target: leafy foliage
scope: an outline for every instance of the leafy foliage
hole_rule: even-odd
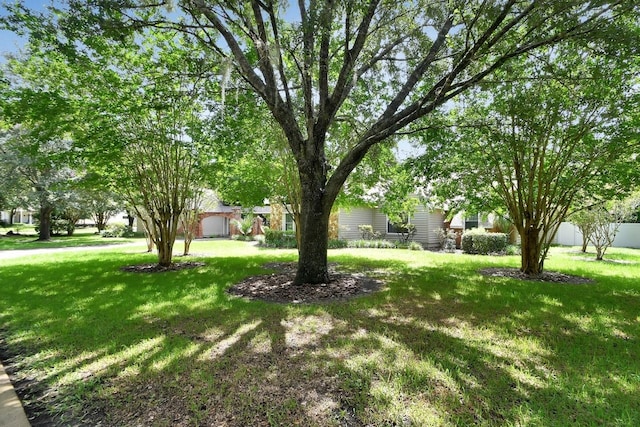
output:
[[[223,2],[185,1],[176,3],[98,0],[91,2],[71,0],[47,16],[39,16],[18,3],[9,9],[14,12],[3,20],[8,28],[21,32],[30,31],[34,38],[46,41],[73,59],[88,60],[121,44],[134,44],[162,30],[164,45],[180,41],[184,50],[198,46],[183,57],[162,58],[164,63],[189,65],[188,75],[202,75],[203,68],[218,71],[209,81],[221,83],[221,98],[228,103],[227,88],[238,86],[260,98],[285,137],[300,179],[300,261],[296,283],[321,283],[328,280],[327,245],[329,215],[349,176],[357,171],[365,158],[400,134],[415,131],[411,125],[431,115],[450,100],[472,88],[516,58],[569,38],[600,33],[614,23],[638,17],[634,0],[607,2],[562,1],[436,2],[418,0],[406,2],[371,1],[313,2]],[[116,81],[120,70],[101,64]],[[137,86],[145,86],[147,76],[142,73]],[[344,193],[357,194],[356,184]],[[612,45],[622,46],[616,33]],[[138,55],[129,50],[131,61]]]
[[[541,273],[551,239],[572,208],[577,209],[587,197],[606,198],[621,197],[639,184],[636,137],[627,128],[634,122],[639,100],[634,77],[638,64],[627,64],[605,55],[593,55],[574,44],[566,44],[539,52],[536,56],[515,61],[495,74],[497,80],[484,83],[478,90],[469,91],[452,114],[452,126],[444,146],[426,143],[427,153],[423,158],[426,167],[435,177],[432,185],[435,193],[447,200],[473,206],[479,211],[505,211],[520,235],[522,244],[521,270],[529,274]]]
[[[297,246],[296,236],[294,231],[290,231],[276,230],[267,228],[265,231],[265,240],[264,244],[266,247],[281,248],[296,248]]]

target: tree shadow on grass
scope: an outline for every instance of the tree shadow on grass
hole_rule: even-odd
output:
[[[246,258],[208,258],[202,269],[147,275],[119,272],[120,265],[147,260],[149,256],[107,254],[100,257],[26,269],[24,265],[3,269],[5,301],[1,310],[8,345],[20,354],[18,370],[44,384],[51,398],[47,402],[59,415],[78,417],[91,425],[100,420],[113,425],[287,425],[502,424],[595,424],[621,420],[634,424],[640,411],[632,395],[638,391],[631,381],[638,370],[638,326],[626,296],[591,288],[558,289],[555,285],[481,277],[473,263],[447,269],[439,266],[412,268],[399,261],[373,261],[356,257],[339,259],[346,269],[374,272],[387,281],[387,289],[375,295],[335,304],[309,305],[270,304],[229,297],[224,290],[245,276],[262,273],[260,267],[270,256]],[[632,283],[621,278],[620,289],[633,289]]]

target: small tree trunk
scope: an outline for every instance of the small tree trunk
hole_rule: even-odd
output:
[[[588,245],[588,237],[583,236],[582,242],[582,246],[581,251],[584,253],[586,253]]]
[[[12,208],[9,213],[9,225],[12,226],[14,225],[14,217],[17,210],[17,208]]]
[[[145,237],[147,248],[147,252],[150,253],[154,250],[155,244],[154,240],[152,235],[147,232],[146,234],[145,232]]]
[[[130,228],[133,228],[135,217],[131,215],[129,211],[127,211],[127,215],[128,225]]]
[[[541,274],[543,271],[543,261],[540,256],[542,247],[539,236],[540,232],[536,228],[531,227],[524,229],[521,233],[521,238],[522,242],[521,251],[521,270],[524,274],[535,276]]]
[[[96,227],[98,230],[98,232],[102,232],[106,227],[106,214],[103,212],[97,212],[95,215],[96,223]]]

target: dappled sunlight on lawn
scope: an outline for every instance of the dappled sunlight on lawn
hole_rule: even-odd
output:
[[[44,397],[55,413],[103,413],[107,425],[199,424],[206,425],[351,425],[441,425],[610,424],[631,425],[640,420],[638,362],[640,328],[638,270],[630,267],[636,276],[626,278],[615,264],[605,271],[557,252],[551,267],[597,276],[597,285],[560,285],[479,275],[478,270],[487,266],[513,266],[517,257],[495,258],[393,250],[343,250],[330,252],[330,259],[344,271],[370,274],[386,284],[380,292],[353,300],[322,304],[272,304],[229,297],[225,290],[248,275],[264,273],[264,262],[295,260],[295,251],[270,251],[237,242],[207,241],[193,244],[205,266],[191,270],[146,274],[121,272],[123,265],[153,262],[155,255],[111,250],[93,254],[61,255],[51,259],[4,262],[0,313],[6,345],[17,350],[19,375],[41,381]]]

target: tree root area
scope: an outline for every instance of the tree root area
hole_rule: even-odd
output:
[[[528,280],[554,283],[575,285],[588,284],[592,284],[595,282],[592,279],[583,277],[570,275],[558,272],[543,272],[542,274],[533,276],[532,275],[528,275],[516,268],[499,268],[486,268],[479,270],[480,274],[491,277],[504,277],[522,280]]]
[[[295,263],[270,263],[263,266],[267,268],[281,270],[273,274],[248,277],[227,290],[229,294],[246,298],[279,303],[317,303],[347,300],[351,298],[374,293],[382,288],[382,282],[361,274],[351,273],[338,273],[330,265],[330,279],[329,283],[297,285],[293,283],[295,275]]]

